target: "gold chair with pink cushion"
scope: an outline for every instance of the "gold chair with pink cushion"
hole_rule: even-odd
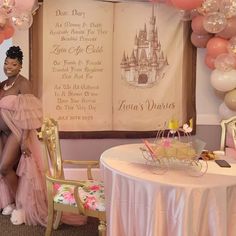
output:
[[[44,149],[44,155],[46,170],[46,179],[48,203],[48,219],[47,223],[46,236],[51,236],[52,228],[57,229],[61,221],[61,217],[63,212],[71,213],[86,216],[95,217],[99,219],[99,227],[98,225],[99,235],[106,235],[106,214],[105,209],[104,186],[102,181],[94,181],[92,175],[92,168],[99,168],[99,161],[93,161],[65,160],[62,159],[58,128],[58,123],[53,119],[49,118],[44,120],[41,130],[41,137],[43,141]],[[66,180],[63,169],[65,164],[75,165],[79,167],[87,167],[87,180]]]
[[[220,150],[224,151],[226,154],[227,155],[231,156],[236,158],[236,116],[230,117],[232,118],[222,120],[220,124],[221,124],[221,135]]]

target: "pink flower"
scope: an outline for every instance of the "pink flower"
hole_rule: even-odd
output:
[[[54,185],[54,189],[57,191],[61,186],[61,184],[59,184],[55,183]]]
[[[85,208],[89,209],[90,208],[95,209],[96,198],[93,196],[88,196],[86,199],[84,206]]]
[[[64,199],[69,201],[70,203],[74,202],[74,197],[73,193],[67,192],[63,193],[63,195]]]
[[[90,186],[90,189],[94,191],[96,191],[100,190],[100,186],[98,185],[92,185],[94,186]]]

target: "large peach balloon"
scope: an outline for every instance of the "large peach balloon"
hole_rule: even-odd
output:
[[[191,25],[193,32],[200,35],[207,34],[208,34],[208,30],[207,32],[203,26],[203,24],[204,16],[200,15],[197,16],[192,19]]]
[[[233,17],[227,20],[227,22],[226,27],[221,31],[216,35],[219,36],[225,39],[229,39],[236,35],[236,17]]]
[[[203,0],[171,0],[172,4],[176,7],[180,9],[188,10],[200,7],[203,2]]]
[[[227,92],[229,93],[226,93],[224,100],[225,103],[227,107],[231,110],[236,111],[236,89],[232,89],[234,90]]]
[[[219,54],[223,53],[227,53],[228,51],[228,40],[223,39],[219,37],[212,37],[208,42],[206,46],[207,50],[207,54],[212,55],[210,56],[217,57]]]
[[[211,76],[211,83],[212,85],[215,89],[220,91],[225,92],[229,91],[235,88],[236,88],[236,70],[232,70],[225,72],[226,71],[221,71],[217,69],[216,69],[212,71]]]
[[[15,30],[13,26],[11,25],[6,25],[4,28],[3,32],[5,39],[7,39],[11,38],[14,34]]]
[[[197,34],[193,32],[192,31],[191,37],[191,41],[194,46],[200,48],[205,48],[210,38],[213,37],[212,35],[208,33],[209,34],[202,34],[204,35]]]

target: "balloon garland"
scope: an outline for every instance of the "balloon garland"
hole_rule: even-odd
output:
[[[36,9],[37,9],[38,5],[38,1],[36,0],[0,0],[0,44],[5,40],[6,40],[10,38],[14,35],[16,29],[17,30],[25,30],[29,29],[33,22],[33,14]]]
[[[198,48],[206,48],[205,61],[206,66],[211,70],[210,78],[211,84],[216,91],[223,92],[224,99],[219,108],[219,114],[222,119],[226,119],[236,114],[236,0],[160,0],[149,0],[150,2],[163,3],[167,4],[180,10],[183,16],[189,16],[182,19],[185,20],[190,20],[192,30],[191,37],[191,41],[194,46]]]

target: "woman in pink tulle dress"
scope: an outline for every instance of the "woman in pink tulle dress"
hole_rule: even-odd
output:
[[[22,66],[23,53],[19,47],[11,46],[7,52],[4,67],[4,71],[7,77],[0,85],[0,208],[3,215],[11,215],[11,220],[13,224],[18,224],[25,223],[29,225],[34,225],[38,224],[45,225],[47,216],[47,206],[43,164],[41,153],[40,144],[37,138],[36,129],[41,127],[42,121],[42,109],[40,101],[32,94],[29,80],[20,75],[20,71]]]

